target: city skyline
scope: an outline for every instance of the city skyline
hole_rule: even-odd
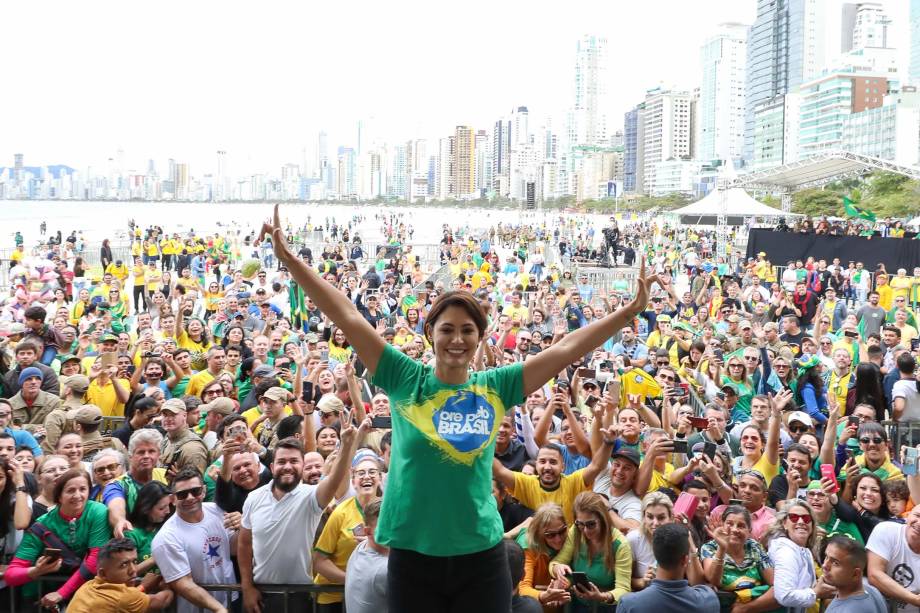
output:
[[[524,105],[537,117],[553,117],[561,126],[573,95],[572,72],[578,40],[585,34],[605,35],[610,42],[612,75],[610,116],[614,127],[633,100],[659,84],[693,87],[698,69],[695,51],[722,21],[752,22],[754,0],[708,0],[691,3],[668,0],[659,2],[571,3],[564,8],[514,2],[465,4],[463,15],[431,15],[427,4],[414,1],[385,6],[362,2],[305,8],[299,3],[262,3],[256,12],[239,3],[159,3],[155,12],[111,2],[94,3],[91,8],[64,3],[18,3],[8,7],[10,22],[46,24],[38,33],[16,28],[0,41],[5,56],[28,59],[9,66],[6,81],[13,95],[2,104],[9,119],[0,146],[0,165],[9,165],[15,152],[43,165],[102,166],[121,149],[131,169],[142,170],[150,157],[162,165],[170,157],[186,161],[200,172],[215,172],[215,151],[224,149],[235,172],[265,172],[302,159],[302,150],[321,129],[327,132],[331,146],[356,146],[356,122],[373,118],[382,139],[392,143],[414,138],[436,139],[463,125],[488,129],[498,116]],[[672,45],[695,50],[684,57],[663,52]]]
[[[208,47],[217,76],[197,74],[203,38],[168,47],[145,48],[143,36],[121,55],[107,51],[110,60],[161,51],[182,60],[162,78],[159,72],[132,71],[100,96],[67,98],[78,104],[104,104],[105,119],[59,114],[40,124],[12,122],[3,142],[15,142],[24,125],[30,130],[29,145],[0,160],[0,199],[280,200],[467,200],[499,197],[528,203],[571,197],[578,202],[627,194],[700,197],[712,190],[721,174],[771,168],[831,149],[843,148],[910,165],[920,164],[920,58],[916,39],[920,13],[894,0],[747,0],[757,11],[751,20],[683,23],[682,37],[693,31],[693,51],[681,40],[668,41],[665,27],[624,53],[628,38],[621,27],[611,36],[602,27],[561,40],[573,25],[563,20],[556,28],[561,37],[535,47],[509,35],[506,40],[476,46],[465,29],[443,30],[441,48],[452,50],[451,36],[491,53],[487,62],[472,51],[461,60],[472,67],[493,66],[502,49],[514,49],[518,63],[508,63],[501,85],[532,90],[526,71],[535,64],[545,67],[538,85],[559,84],[536,96],[511,94],[539,102],[498,107],[508,88],[488,89],[493,72],[473,71],[475,88],[455,87],[447,96],[436,94],[445,74],[454,74],[455,54],[435,55],[436,74],[426,73],[414,55],[408,71],[432,77],[414,80],[415,89],[396,98],[382,89],[361,100],[371,110],[358,113],[346,90],[338,91],[329,74],[353,76],[347,63],[366,52],[368,39],[341,36],[330,74],[321,62],[260,63],[267,49],[252,40],[245,49]],[[264,77],[298,67],[291,92],[307,83],[319,92],[308,100],[322,104],[344,100],[335,114],[312,116],[307,105],[285,115],[281,102],[302,104],[301,98],[279,96]],[[124,141],[160,127],[169,143],[166,154],[151,148],[134,150],[122,143],[89,165],[75,161],[105,147],[104,136],[116,129]],[[150,84],[157,86],[128,110],[139,117],[128,123],[118,121],[125,108],[114,102]],[[653,69],[660,56],[693,63],[678,80]],[[228,65],[247,80],[236,83],[228,95],[208,88]],[[228,113],[239,113],[239,120],[223,126],[222,143],[209,151],[203,142]],[[64,156],[74,135],[89,127],[97,134],[73,158]],[[51,134],[59,158],[48,162],[33,150]],[[400,112],[414,112],[410,127],[384,112],[395,99]],[[175,95],[189,77],[203,84],[193,95]],[[260,132],[256,146],[235,149],[232,142]],[[268,104],[242,110],[245,92]],[[389,67],[391,48],[384,48],[374,64]],[[636,3],[620,3],[618,12],[638,16]],[[13,105],[40,94],[27,87]],[[694,5],[715,7],[725,0],[702,0]],[[10,114],[25,119],[39,111],[30,109]],[[238,13],[214,17],[218,26]],[[158,100],[158,116],[144,110]],[[258,130],[246,123],[258,118]],[[471,108],[456,109],[463,99]],[[259,18],[247,28],[258,30]]]

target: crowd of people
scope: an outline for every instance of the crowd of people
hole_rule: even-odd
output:
[[[808,217],[800,217],[790,226],[785,218],[781,218],[774,230],[783,232],[806,233],[821,235],[873,237],[877,236],[895,238],[916,237],[916,232],[909,231],[904,221],[896,218],[889,218],[878,220],[871,220],[859,218],[829,218],[825,215],[815,219]]]
[[[439,261],[427,262],[411,250],[412,226],[393,214],[322,225],[330,238],[319,254],[297,241],[298,230],[283,226],[277,212],[258,232],[197,237],[133,228],[137,258],[132,268],[113,258],[86,274],[58,239],[40,253],[57,272],[56,288],[5,309],[0,374],[0,535],[7,562],[1,578],[17,606],[97,612],[160,609],[261,612],[282,606],[284,586],[304,586],[290,601],[302,610],[337,611],[679,611],[886,611],[888,600],[906,611],[920,611],[920,479],[917,468],[920,392],[915,293],[920,277],[860,276],[862,265],[807,261],[778,272],[763,256],[747,262],[719,249],[713,233],[648,223],[602,229],[565,219],[480,230],[444,225]],[[577,250],[615,259],[627,247],[635,252],[635,277],[600,290],[574,263]],[[389,247],[366,254],[355,234],[366,223],[379,223]],[[438,264],[449,271],[445,281],[427,280]]]

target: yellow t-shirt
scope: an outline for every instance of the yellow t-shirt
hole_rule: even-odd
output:
[[[909,346],[912,339],[916,338],[918,336],[918,332],[916,328],[909,324],[905,323],[901,329],[900,327],[901,333],[900,344],[905,346]]]
[[[256,420],[262,416],[262,409],[257,405],[245,411],[240,415],[246,420],[247,424],[251,429]],[[264,420],[253,432],[254,437],[258,439],[263,427]],[[286,406],[283,412],[284,416],[288,416],[292,414],[290,407]]]
[[[162,278],[162,273],[157,269],[152,270],[148,268],[145,273],[145,278],[146,288],[148,292],[153,292],[160,289]]]
[[[876,290],[879,294],[879,305],[887,311],[891,310],[893,303],[893,289],[890,285],[887,284],[883,285],[877,285]]]
[[[198,397],[205,386],[216,378],[207,370],[203,370],[192,376],[186,388],[185,395],[188,395]]]
[[[647,493],[656,491],[660,488],[668,488],[673,489],[672,483],[668,480],[668,476],[673,472],[674,466],[669,463],[665,463],[665,468],[664,472],[661,472],[656,469],[653,470],[651,479]]]
[[[626,403],[630,394],[638,395],[643,404],[648,397],[657,397],[661,395],[662,391],[660,384],[649,374],[639,368],[633,368],[621,374],[621,402]],[[621,406],[626,406],[626,404],[621,404]]]
[[[536,475],[526,475],[516,472],[513,491],[508,492],[522,504],[534,510],[544,503],[553,502],[561,505],[567,523],[571,524],[574,520],[574,514],[573,505],[575,497],[580,493],[589,489],[585,484],[583,476],[584,468],[568,475],[562,475],[559,486],[555,490],[547,491],[541,487],[539,479]]]
[[[190,338],[185,330],[183,330],[176,340],[179,347],[186,349],[194,353],[204,353],[211,346],[211,342],[199,342]]]
[[[529,313],[528,308],[522,305],[517,307],[515,307],[513,305],[503,308],[502,314],[506,315],[510,318],[514,320],[517,315],[517,320],[521,322],[526,322],[528,318]]]
[[[912,284],[912,279],[909,277],[900,277],[896,276],[890,279],[889,284],[892,288],[894,298],[903,297],[909,301],[909,295]]]
[[[116,611],[128,613],[143,613],[148,610],[150,603],[149,596],[136,587],[130,587],[124,584],[110,583],[97,577],[81,586],[77,591],[67,608],[68,612],[79,613],[98,613],[102,611]]]
[[[113,416],[124,417],[124,404],[118,401],[114,388],[114,384],[110,381],[103,387],[98,384],[98,378],[91,382],[86,394],[86,403],[98,406],[101,410],[104,417]],[[130,382],[125,379],[120,379],[119,382],[124,389],[130,390]]]
[[[338,505],[330,515],[317,542],[314,547],[314,551],[324,554],[339,568],[344,571],[349,558],[357,545],[354,532],[356,528],[364,526],[363,512],[355,496]],[[342,602],[342,594],[320,593],[318,600],[318,604],[328,604]],[[321,575],[317,573],[313,582],[321,585],[333,583]]]
[[[145,272],[146,268],[142,265],[136,265],[132,267],[133,283],[135,287],[143,286],[145,279]]]

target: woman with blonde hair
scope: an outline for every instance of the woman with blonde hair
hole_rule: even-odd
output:
[[[617,603],[624,594],[631,592],[632,552],[625,538],[611,523],[605,498],[591,491],[579,493],[574,502],[575,525],[570,528],[564,547],[550,564],[550,573],[561,581],[569,582],[568,578],[575,572],[585,573],[588,582],[574,585],[575,598],[569,610],[573,613],[585,613],[592,611],[602,613],[615,611]]]
[[[550,575],[549,568],[550,561],[562,548],[565,543],[568,530],[561,506],[555,503],[545,503],[538,508],[533,516],[525,534],[524,553],[524,575],[518,587],[519,594],[537,599],[541,604],[545,613],[554,613],[562,610],[562,606],[571,600],[571,596],[561,583]]]
[[[652,535],[659,526],[673,521],[673,503],[667,495],[659,491],[654,491],[647,494],[642,501],[642,520],[638,530],[630,530],[627,534],[626,539],[630,546],[633,558],[631,589],[638,591],[648,586],[654,578],[654,569],[656,561],[652,547]]]
[[[817,579],[815,560],[819,557],[820,542],[823,537],[823,531],[818,525],[815,513],[807,503],[797,499],[777,514],[771,526],[763,537],[768,546],[768,552],[774,566],[774,596],[778,604],[784,607],[789,613],[805,613],[809,611],[817,611],[819,606],[818,599],[834,597],[834,589]]]

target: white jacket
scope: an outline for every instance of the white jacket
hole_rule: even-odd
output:
[[[768,552],[774,565],[774,594],[777,601],[781,606],[786,607],[789,613],[802,613],[817,602],[814,588],[816,581],[816,576],[813,556],[810,550],[798,545],[786,537],[777,537],[770,542]]]

